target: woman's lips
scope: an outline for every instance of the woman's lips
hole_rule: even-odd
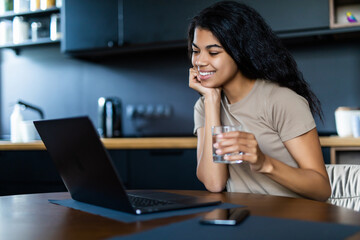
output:
[[[200,80],[206,80],[210,78],[214,75],[215,72],[213,71],[199,71],[198,77],[199,75]]]

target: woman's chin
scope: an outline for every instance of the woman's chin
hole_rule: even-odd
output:
[[[204,87],[209,88],[215,88],[219,86],[215,86],[217,85],[211,82],[205,81],[201,81],[201,85]]]

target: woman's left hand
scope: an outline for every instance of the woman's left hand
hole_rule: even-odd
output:
[[[220,155],[237,152],[243,152],[243,154],[228,155],[223,157],[227,160],[233,161],[238,160],[248,161],[252,170],[257,172],[261,172],[264,167],[266,163],[266,158],[260,149],[257,141],[254,135],[250,133],[239,131],[233,131],[231,132],[224,133],[217,135],[217,143],[213,144],[216,149],[216,153]]]

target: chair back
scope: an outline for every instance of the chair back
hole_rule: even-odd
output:
[[[356,211],[360,211],[360,165],[338,164],[327,164],[326,167],[328,175],[330,180],[332,192],[331,196],[328,200],[328,202],[335,205],[352,209]]]

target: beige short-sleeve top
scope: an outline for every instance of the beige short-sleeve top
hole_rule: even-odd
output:
[[[220,116],[222,125],[242,125],[246,131],[254,134],[260,148],[263,153],[288,165],[294,167],[298,167],[298,165],[286,148],[283,142],[299,136],[311,130],[316,127],[315,122],[310,110],[307,100],[290,89],[265,80],[257,80],[249,94],[239,102],[230,105],[224,93],[221,102]],[[245,163],[228,165],[230,176],[227,183],[227,191],[232,192],[241,192],[296,197],[300,196],[274,181],[265,175],[251,171],[249,164]],[[198,128],[205,127],[204,97],[200,97],[194,107],[194,133],[196,134]]]

